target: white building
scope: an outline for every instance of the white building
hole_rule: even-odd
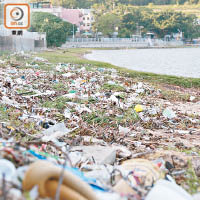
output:
[[[94,16],[91,9],[79,9],[80,11],[83,15],[82,19],[83,25],[83,30],[86,31],[91,31],[92,29],[92,25],[94,22]]]

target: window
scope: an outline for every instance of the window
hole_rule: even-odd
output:
[[[83,20],[85,20],[85,17],[83,17]]]
[[[89,17],[87,17],[87,20],[89,20]]]
[[[90,26],[89,22],[87,25],[88,26]]]

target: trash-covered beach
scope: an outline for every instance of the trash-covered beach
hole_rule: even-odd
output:
[[[200,93],[198,89],[187,89],[179,88],[179,90],[159,88],[145,81],[139,81],[124,74],[119,74],[117,69],[101,68],[87,64],[51,63],[47,60],[34,54],[20,53],[0,57],[0,194],[5,199],[34,199],[101,200],[140,200],[144,199],[151,200],[165,200],[169,199],[184,200],[200,199],[200,149]]]

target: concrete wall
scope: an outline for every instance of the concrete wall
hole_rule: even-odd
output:
[[[35,49],[34,46],[34,39],[30,39],[16,36],[15,37],[11,36],[13,43],[13,51],[33,51]]]
[[[12,30],[8,29],[5,29],[3,25],[0,25],[0,50],[3,51],[37,51],[41,50],[46,49],[47,45],[46,40],[46,33],[30,32],[26,31],[28,30],[23,30],[23,34],[19,36],[17,32],[21,30],[14,30],[16,31],[16,35],[13,35]],[[35,41],[41,41],[40,46],[41,47],[39,47],[35,45]]]
[[[38,51],[46,48],[45,45],[45,41],[41,41],[39,45],[35,44],[35,40],[34,39],[19,37],[21,36],[0,36],[0,51],[7,51],[11,52],[24,51]]]
[[[12,39],[7,36],[8,37],[0,36],[0,51],[10,51],[10,49],[13,49],[13,44]]]

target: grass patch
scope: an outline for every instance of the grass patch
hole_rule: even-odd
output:
[[[83,120],[89,124],[96,124],[100,125],[107,124],[112,121],[109,116],[106,116],[104,112],[100,113],[101,112],[96,113],[98,112],[92,112],[94,113],[86,114],[82,116]]]
[[[140,72],[120,67],[115,66],[111,64],[102,62],[95,61],[91,61],[84,58],[83,57],[84,54],[88,53],[93,49],[88,49],[79,48],[75,49],[60,50],[54,51],[47,51],[40,53],[38,53],[38,56],[48,59],[48,61],[55,64],[60,62],[61,63],[69,63],[87,65],[89,64],[96,67],[103,68],[113,68],[117,70],[122,76],[126,76],[134,78],[138,80],[139,81],[148,81],[154,83],[163,83],[180,86],[186,88],[200,88],[200,79],[198,78],[190,78],[180,77],[168,75],[162,75],[146,72]]]
[[[113,127],[117,127],[118,125],[125,126],[125,127],[131,125],[135,123],[139,120],[139,117],[137,113],[131,108],[125,112],[124,113],[123,115],[119,116],[108,115],[107,112],[103,111],[96,112],[90,113],[88,115],[88,113],[82,116],[83,120],[89,124],[97,124],[103,126],[108,124]]]
[[[162,90],[161,92],[162,98],[167,100],[171,100],[178,101],[176,100],[184,101],[188,101],[190,99],[190,95],[188,94],[182,94],[178,92],[174,91],[166,90]]]
[[[62,97],[58,97],[54,100],[50,101],[41,102],[42,106],[46,108],[55,109],[61,110],[66,108],[66,104],[67,102],[71,102],[79,104],[83,104],[87,102],[88,101],[80,99],[76,98],[78,99],[73,99]]]
[[[55,83],[52,88],[57,91],[63,91],[64,89],[64,91],[68,89],[65,85],[64,83]]]
[[[103,85],[102,88],[103,90],[114,91],[118,92],[123,91],[125,91],[125,88],[119,85],[113,84],[107,84],[107,83]]]
[[[8,115],[7,111],[6,106],[5,106],[1,104],[0,105],[0,120],[4,120],[8,119]]]
[[[189,164],[188,168],[186,172],[186,181],[184,185],[183,183],[183,186],[189,193],[194,194],[200,191],[200,180],[197,176],[191,162],[189,162]]]
[[[42,64],[44,65],[39,64],[39,69],[45,71],[53,71],[51,70],[55,68],[54,67],[49,65],[46,65]]]
[[[17,92],[19,95],[24,95],[22,96],[31,95],[35,95],[36,93],[36,92],[23,89],[18,89]]]
[[[134,108],[129,108],[128,111],[127,109],[125,113],[124,111],[124,115],[120,117],[117,117],[115,118],[118,124],[119,124],[126,127],[127,126],[134,124],[141,119],[139,118],[138,114],[134,111]]]
[[[54,108],[61,110],[61,109],[65,109],[66,107],[66,102],[70,101],[66,98],[62,97],[59,97],[57,98],[53,101],[47,101],[43,103],[42,104],[43,107],[49,108],[53,109]]]

